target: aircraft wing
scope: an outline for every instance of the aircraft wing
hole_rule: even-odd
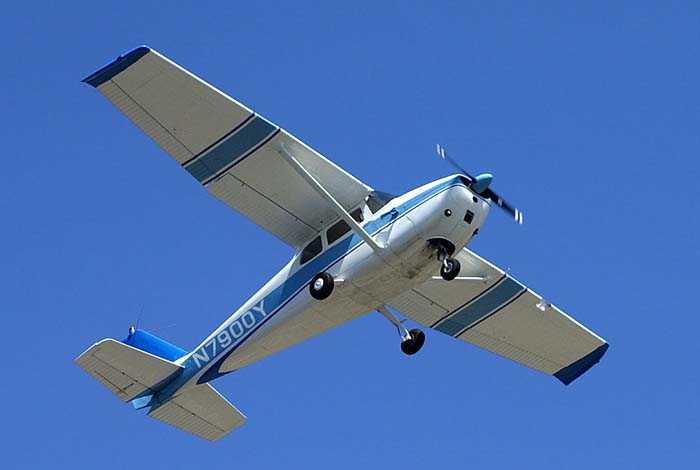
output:
[[[347,211],[361,203],[370,191],[369,187],[290,134],[150,48],[141,46],[125,54],[83,80],[99,91],[150,137],[214,196],[293,247],[298,247],[318,233],[322,227],[338,217],[334,208],[306,183],[278,153],[279,146],[283,144]]]
[[[392,299],[388,304],[419,323],[535,369],[554,376],[567,385],[584,373],[599,361],[608,348],[607,342],[529,289],[499,268],[465,248],[456,257],[461,263],[460,277],[453,281],[448,282],[441,279],[433,279]]]

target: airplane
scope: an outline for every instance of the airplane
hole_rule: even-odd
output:
[[[567,385],[598,363],[608,349],[608,343],[503,270],[465,247],[482,228],[492,206],[501,209],[521,225],[524,215],[492,189],[492,174],[470,175],[438,145],[437,154],[460,171],[397,196],[374,190],[280,127],[145,45],[123,54],[82,81],[95,88],[153,140],[212,195],[295,249],[294,257],[256,293],[190,352],[133,325],[124,340],[108,338],[98,341],[75,359],[78,365],[124,401],[156,419],[213,442],[244,424],[247,418],[211,386],[212,381],[320,333],[371,312],[379,312],[397,329],[401,351],[409,356],[417,353],[426,341],[422,329],[406,327],[395,311],[422,325],[550,375]]]

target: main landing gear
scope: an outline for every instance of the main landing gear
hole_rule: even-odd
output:
[[[334,286],[334,280],[332,276],[327,272],[321,272],[316,275],[312,280],[309,286],[310,293],[312,297],[318,300],[322,300],[327,298],[332,293]]]
[[[412,355],[418,352],[422,347],[425,341],[425,336],[424,332],[419,329],[412,329],[408,331],[410,337],[402,338],[401,345],[401,350],[407,355]]]
[[[422,347],[425,341],[425,334],[419,329],[415,329],[407,330],[402,321],[399,320],[387,310],[385,306],[381,306],[377,310],[388,319],[391,323],[395,325],[401,338],[401,350],[407,355],[412,355],[418,352]]]

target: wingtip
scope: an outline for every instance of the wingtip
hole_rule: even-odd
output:
[[[553,375],[565,385],[568,385],[585,373],[598,363],[605,354],[609,347],[609,343],[604,343],[585,356],[560,370]]]
[[[119,56],[114,60],[80,81],[96,88],[131,66],[152,50],[151,48],[145,45],[141,45]]]

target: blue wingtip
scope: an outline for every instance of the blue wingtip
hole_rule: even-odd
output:
[[[594,350],[582,358],[556,372],[554,376],[566,385],[568,385],[582,375],[599,362],[609,348],[609,344],[605,343]]]
[[[97,87],[109,80],[132,65],[146,55],[151,50],[148,46],[142,45],[117,57],[114,61],[104,66],[81,81],[95,87]]]

